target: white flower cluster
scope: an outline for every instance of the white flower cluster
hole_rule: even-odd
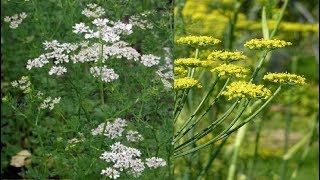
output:
[[[91,42],[87,41],[83,41],[78,43],[61,43],[55,40],[49,42],[47,41],[43,43],[44,49],[48,51],[36,58],[28,60],[26,68],[30,70],[33,68],[39,68],[52,63],[48,63],[52,61],[54,65],[49,69],[49,75],[55,75],[60,76],[66,73],[68,69],[63,65],[70,62],[77,63],[96,63],[100,61],[104,64],[109,58],[124,59],[138,61],[147,67],[150,67],[158,64],[160,59],[159,57],[150,54],[148,55],[142,55],[133,48],[126,42],[122,41],[121,38],[124,35],[129,35],[133,33],[131,24],[127,24],[120,21],[112,21],[102,17],[105,13],[104,9],[96,4],[88,4],[86,9],[81,13],[88,17],[92,18],[91,24],[88,25],[83,22],[78,23],[73,26],[73,31],[74,33],[83,35],[86,40],[92,40]],[[119,76],[113,69],[109,68],[105,65],[98,66],[94,65],[90,70],[94,77],[100,78],[101,77],[104,82],[110,82],[116,80]],[[98,39],[100,43],[96,43]]]
[[[29,79],[30,78],[26,76],[22,76],[20,80],[11,82],[11,84],[14,88],[18,88],[24,92],[22,93],[25,93],[26,94],[31,92],[31,83]]]
[[[46,50],[52,50],[52,51],[41,55],[37,58],[28,60],[26,68],[30,70],[33,68],[40,68],[49,63],[49,60],[53,59],[54,64],[58,65],[56,64],[68,63],[71,57],[69,54],[74,51],[81,47],[85,47],[87,45],[86,41],[78,44],[74,43],[60,43],[56,40],[52,40],[54,41],[46,41],[43,43],[45,51]],[[60,73],[65,71],[66,73],[67,69],[65,68],[53,68],[54,70],[51,69],[50,71],[53,72],[56,70],[60,70],[58,72]],[[58,73],[54,73],[52,74],[56,74]]]
[[[107,82],[111,82],[119,78],[119,75],[115,73],[113,69],[110,69],[106,67],[108,66],[104,66],[100,67],[96,66],[95,67],[91,67],[90,69],[90,73],[95,77],[101,78],[103,80],[101,81]]]
[[[158,65],[160,61],[160,57],[158,57],[150,54],[148,55],[142,55],[141,58],[141,63],[147,67],[151,67],[155,65]]]
[[[10,17],[11,16],[6,16],[4,19],[4,21],[10,23],[9,27],[13,29],[19,28],[18,27],[27,16],[28,15],[24,12],[23,12],[19,14],[16,14]]]
[[[67,72],[67,69],[65,67],[61,66],[52,66],[49,72],[49,75],[51,75],[55,74],[59,76],[62,75]]]
[[[173,83],[172,83],[174,79],[173,68],[172,58],[171,56],[170,49],[168,48],[164,48],[165,54],[165,64],[159,68],[156,72],[161,79],[161,80],[166,88],[171,89],[172,89],[173,85]]]
[[[58,104],[60,101],[61,97],[57,97],[53,99],[49,96],[50,97],[48,97],[45,99],[44,100],[40,106],[41,109],[47,109],[52,110],[56,104]]]
[[[140,134],[138,133],[140,132],[129,130],[127,133],[126,137],[128,141],[135,142],[142,141],[144,139],[142,135]]]
[[[141,158],[141,153],[138,149],[130,147],[124,145],[120,142],[116,142],[110,146],[111,150],[103,152],[99,159],[104,160],[109,163],[113,163],[112,167],[108,167],[100,172],[101,174],[106,176],[112,179],[116,179],[120,177],[122,171],[128,172],[132,176],[136,177],[140,176],[145,169],[145,165],[150,168],[156,168],[166,166],[166,161],[160,158],[156,157],[147,158],[144,162]],[[91,131],[92,135],[103,134],[109,138],[114,139],[122,136],[122,133],[126,130],[124,129],[127,125],[126,119],[117,118],[113,123],[107,122],[107,124],[102,123],[95,129]],[[127,140],[133,142],[142,141],[143,137],[136,131],[129,130],[126,136]],[[104,134],[103,131],[104,127],[105,129]]]
[[[109,178],[116,179],[120,176],[120,172],[124,171],[124,170],[128,172],[135,177],[137,177],[141,175],[145,168],[145,164],[150,168],[156,168],[166,166],[166,161],[160,158],[155,157],[149,158],[146,159],[146,162],[144,162],[140,159],[141,153],[138,149],[130,147],[128,147],[124,145],[119,142],[117,142],[112,145],[111,146],[111,151],[105,151],[100,157],[100,159],[107,161],[105,162],[110,162],[114,163],[112,167],[107,167],[106,169],[102,170],[101,174],[104,175],[108,176]]]
[[[141,156],[141,152],[137,149],[125,146],[119,142],[114,143],[116,144],[111,145],[111,151],[107,151],[103,153],[100,157],[100,159],[102,159],[106,161],[106,162],[110,162],[114,163],[112,169],[115,171],[127,171],[131,174],[136,177],[140,176],[143,171],[144,171],[145,167],[144,162],[143,164],[142,160],[138,158]],[[104,172],[106,172],[108,168],[105,170],[100,173],[108,176],[110,176]]]
[[[104,9],[96,4],[92,3],[90,4],[89,5],[88,3],[87,8],[85,8],[82,12],[82,14],[88,17],[98,18],[104,15],[105,13]]]
[[[81,23],[83,22],[74,25],[73,28],[73,32],[77,34],[84,34],[84,38],[87,39],[95,38],[100,39],[107,43],[114,43],[119,41],[121,37],[121,35],[128,35],[132,33],[132,25],[130,24],[126,24],[119,21],[115,22],[112,21],[108,19],[102,18],[97,18],[92,21],[92,24],[96,27],[93,29],[89,29],[91,28],[84,23]]]
[[[114,169],[110,167],[105,168],[107,169],[102,170],[101,174],[107,176],[112,179],[116,179],[120,177],[120,172],[115,169]]]
[[[166,161],[165,161],[161,158],[154,157],[150,158],[147,158],[146,161],[146,165],[151,168],[156,168],[166,166]]]
[[[155,12],[151,11],[147,11],[147,12],[136,15],[134,15],[130,16],[129,21],[129,23],[133,25],[133,26],[137,26],[139,28],[144,30],[149,29],[153,29],[153,25],[145,19],[147,16]]]
[[[113,123],[109,122],[105,125],[105,123],[101,123],[97,128],[92,130],[91,133],[93,136],[103,134],[108,137],[108,138],[113,139],[120,137],[125,129],[124,129],[127,125],[127,123],[125,119],[117,118]],[[104,127],[105,129],[104,133],[103,132],[103,131]]]

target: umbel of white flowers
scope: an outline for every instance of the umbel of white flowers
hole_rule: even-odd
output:
[[[120,142],[116,142],[110,146],[110,151],[106,151],[101,154],[100,159],[113,164],[112,166],[102,170],[101,174],[106,176],[112,179],[116,179],[120,177],[121,172],[125,172],[135,177],[141,176],[147,165],[148,168],[153,169],[160,167],[166,166],[166,161],[161,158],[156,157],[146,158],[145,160],[141,159],[141,151],[135,148],[126,146]],[[121,137],[125,131],[125,127],[127,127],[127,121],[124,119],[118,118],[111,122],[107,122],[107,124],[103,123],[96,128],[91,131],[92,135],[96,136],[97,135],[103,135],[111,139],[116,139]],[[135,142],[143,141],[144,139],[140,133],[136,131],[130,130],[126,132],[126,141]],[[103,128],[105,130],[103,133]]]
[[[88,63],[91,65],[90,72],[94,77],[101,78],[102,81],[107,82],[111,82],[119,78],[119,75],[111,68],[104,64],[110,59],[124,59],[137,61],[147,67],[151,67],[159,64],[161,58],[151,54],[146,54],[142,55],[133,48],[126,42],[121,40],[122,37],[133,33],[133,25],[124,23],[120,21],[112,21],[106,18],[103,18],[105,12],[103,8],[95,4],[88,4],[86,8],[81,13],[92,20],[90,26],[82,22],[78,23],[73,26],[73,32],[76,34],[83,35],[84,40],[78,43],[61,43],[56,40],[43,42],[44,48],[47,52],[36,58],[28,60],[26,68],[30,70],[34,68],[40,68],[46,65],[52,66],[49,71],[49,75],[55,75],[60,76],[68,72],[65,64],[72,62],[73,63]],[[141,23],[135,22],[139,20],[135,17],[130,21],[139,28],[138,23],[141,27]],[[103,65],[98,65],[99,59]]]

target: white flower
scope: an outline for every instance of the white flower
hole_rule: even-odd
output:
[[[124,171],[124,170],[128,171],[133,175],[137,177],[137,176],[141,175],[141,174],[145,168],[144,164],[141,159],[139,159],[141,152],[137,149],[125,146],[119,142],[117,142],[110,146],[111,147],[111,151],[105,151],[100,157],[100,159],[105,160],[105,161],[110,163],[110,162],[114,163],[111,169],[115,169],[119,171]]]
[[[98,27],[101,27],[106,26],[109,21],[110,20],[103,18],[105,19],[98,18],[96,19],[92,22],[92,23]]]
[[[120,177],[120,172],[112,168],[108,167],[107,168],[101,171],[101,174],[106,176],[112,179],[116,179]]]
[[[60,101],[61,97],[59,97],[52,99],[50,96],[45,99],[44,100],[40,106],[41,109],[47,109],[52,110],[56,104],[58,104]]]
[[[19,85],[17,81],[13,81],[12,83],[11,81],[11,85],[14,87],[18,87],[18,85]]]
[[[49,72],[49,75],[51,75],[55,74],[59,76],[62,75],[67,72],[67,69],[65,67],[61,66],[52,66],[52,67]]]
[[[113,123],[107,122],[107,124],[103,123],[100,124],[96,129],[92,129],[91,133],[92,135],[96,135],[103,134],[108,137],[109,138],[114,139],[120,137],[121,137],[125,127],[127,126],[127,123],[125,119],[117,118]],[[105,125],[106,126],[105,128],[104,134],[103,132],[103,131]]]
[[[105,12],[103,8],[95,4],[89,4],[88,3],[87,8],[85,8],[82,12],[82,14],[88,17],[98,18],[105,14]]]
[[[143,139],[143,138],[141,134],[140,134],[136,131],[129,130],[127,133],[126,137],[128,141],[135,142],[144,140]]]
[[[23,12],[19,14],[16,14],[10,17],[11,16],[6,16],[4,19],[4,21],[10,23],[9,27],[13,29],[15,29],[22,23],[23,19],[25,19],[27,16],[28,15],[24,12]]]
[[[30,78],[26,76],[22,76],[20,80],[11,82],[11,84],[14,88],[18,88],[24,92],[22,93],[25,93],[26,94],[31,92],[31,83],[29,79]]]
[[[106,82],[110,82],[115,80],[119,78],[119,75],[115,73],[113,69],[106,68],[108,67],[106,66],[101,67],[95,66],[97,67],[91,67],[90,69],[90,73],[95,77],[101,78],[102,80],[102,81]]]
[[[151,67],[155,65],[159,64],[160,60],[160,57],[158,57],[150,54],[148,55],[142,55],[141,58],[141,63],[146,66],[149,67]]]
[[[148,29],[152,29],[153,27],[153,25],[145,19],[149,14],[154,13],[151,11],[150,11],[136,15],[130,16],[129,21],[129,23],[133,25],[134,26],[135,26],[144,30]]]
[[[89,28],[88,26],[87,26],[83,23],[78,23],[77,25],[76,23],[74,27],[73,25],[73,30],[74,28],[73,32],[77,34],[80,33],[84,33],[88,32]]]
[[[150,168],[156,168],[166,166],[166,161],[161,158],[153,157],[149,158],[147,158],[146,161],[146,165]]]

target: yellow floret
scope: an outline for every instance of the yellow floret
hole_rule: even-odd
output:
[[[174,75],[179,77],[183,77],[186,76],[187,72],[187,70],[183,67],[174,67]]]
[[[227,86],[225,91],[222,93],[223,95],[228,97],[228,101],[229,100],[240,98],[263,98],[265,99],[271,96],[271,91],[263,86],[263,85],[248,84],[247,82],[243,81],[236,81]]]
[[[194,67],[198,67],[202,66],[203,61],[200,60],[195,58],[178,58],[180,59],[176,59],[174,62],[174,65],[177,66],[181,66]]]
[[[266,80],[277,83],[284,84],[293,84],[302,85],[306,84],[306,79],[303,77],[295,74],[283,73],[269,73],[266,75],[264,75],[263,79]]]
[[[200,88],[202,87],[198,81],[190,77],[186,77],[184,78],[179,78],[174,80],[174,90],[188,89],[189,88],[195,87]]]
[[[244,45],[244,46],[249,48],[250,49],[263,49],[272,50],[274,49],[281,48],[292,45],[292,43],[291,42],[287,42],[282,40],[272,39],[274,40],[258,39],[251,39],[253,40],[247,41]]]
[[[178,38],[176,42],[179,44],[185,44],[193,46],[205,46],[217,44],[221,42],[221,41],[210,36],[185,36],[185,37]]]
[[[239,51],[230,52],[232,51],[214,51],[208,56],[208,60],[219,60],[227,62],[231,62],[235,61],[244,60],[248,58],[241,52]]]
[[[241,78],[246,77],[246,74],[248,71],[249,70],[243,67],[231,64],[223,64],[211,70],[211,72],[217,72],[220,74],[218,75],[225,76],[223,75],[230,76],[235,76]]]

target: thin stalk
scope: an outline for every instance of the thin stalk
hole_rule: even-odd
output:
[[[227,137],[231,134],[239,129],[252,120],[267,106],[272,100],[281,90],[281,86],[280,85],[271,97],[270,95],[270,98],[254,113],[250,116],[244,120],[244,121],[234,128],[225,133],[224,135],[217,139],[217,141]]]
[[[309,152],[311,147],[313,143],[313,139],[316,134],[319,123],[319,113],[317,117],[316,115],[315,122],[313,124],[312,130],[312,134],[309,139],[308,145],[307,146],[304,150],[299,160],[298,164],[292,174],[290,178],[291,179],[295,179],[297,176],[299,170],[303,164],[304,161]]]
[[[36,122],[35,122],[37,134],[37,135],[39,139],[40,145],[43,149],[43,142],[41,134],[39,130],[38,122],[39,118],[39,117],[41,110],[42,109],[38,108],[38,112],[36,118]]]
[[[249,82],[250,83],[252,83],[254,79],[255,79],[263,64],[265,59],[266,59],[266,57],[269,51],[268,50],[264,50],[263,53],[263,54],[260,60],[258,65],[257,66],[254,71]]]
[[[185,122],[180,129],[176,134],[174,138],[178,136],[181,132],[191,121],[196,115],[202,107],[204,103],[208,98],[209,96],[213,91],[215,86],[220,78],[220,77],[219,75],[213,83],[208,92],[202,100],[196,109],[192,114],[188,120],[186,121]]]
[[[226,142],[227,141],[227,137],[226,139],[224,139],[221,143],[213,152],[208,161],[206,165],[199,174],[197,178],[197,180],[201,180],[202,178],[207,172],[210,168],[212,163],[219,153]]]
[[[255,139],[254,156],[252,161],[250,169],[248,174],[248,178],[246,179],[250,180],[253,179],[253,174],[256,163],[258,156],[259,152],[258,151],[259,145],[260,135],[262,127],[262,120],[259,120],[257,125],[257,130],[255,138]]]
[[[248,105],[250,101],[249,99],[247,102],[242,105],[239,109],[238,114],[236,116],[225,130],[224,129],[221,133],[211,140],[204,144],[189,150],[185,152],[179,154],[173,157],[176,158],[186,155],[190,153],[192,153],[206,147],[207,146],[215,142],[223,135],[228,132],[241,116],[244,111]]]
[[[100,67],[100,94],[101,104],[103,105],[105,104],[104,99],[104,87],[102,77],[102,72],[103,56],[103,44],[101,38],[99,40],[100,45],[99,52],[99,61],[98,63]],[[101,30],[100,33],[101,35]]]
[[[233,12],[234,10],[233,17],[230,19],[229,24],[228,33],[228,37],[226,43],[227,43],[226,48],[230,50],[234,49],[233,48],[233,44],[235,36],[234,34],[235,28],[237,22],[239,11],[241,4],[242,3],[236,0],[234,8]]]
[[[226,87],[230,80],[230,79],[229,77],[223,86],[222,89],[221,89],[216,97],[205,111],[191,126],[191,128],[197,124],[209,111],[212,107],[219,99],[222,93]],[[174,138],[178,137],[179,135],[187,125],[192,120],[193,116],[194,116],[196,115],[191,115],[190,117],[180,129],[177,133],[176,133]],[[190,128],[188,129],[183,133],[187,133],[190,129],[191,130]]]
[[[206,128],[204,129],[200,132],[191,138],[186,141],[182,144],[175,148],[177,151],[200,139],[205,136],[209,133],[213,131],[215,128],[217,126],[223,122],[231,113],[234,109],[238,103],[236,101],[219,119],[215,121]],[[179,139],[175,140],[172,142],[177,142]],[[183,137],[186,133],[185,131],[182,136]],[[189,129],[191,129],[190,127]]]
[[[285,0],[283,6],[281,8],[280,14],[277,20],[274,28],[270,36],[270,39],[275,35],[279,28],[280,23],[283,17],[285,10],[287,7],[289,0]]]
[[[240,148],[242,141],[245,136],[246,131],[247,127],[248,126],[245,126],[239,130],[237,134],[236,139],[234,146],[233,153],[230,166],[229,167],[228,175],[227,180],[233,180],[235,175],[236,169],[236,165]]]
[[[174,113],[175,119],[174,117],[174,122],[177,121],[178,118],[181,112],[186,101],[188,95],[190,91],[190,89],[186,89],[183,91],[183,95],[182,98],[179,102],[177,106],[178,107],[175,107]],[[191,68],[191,69],[188,73],[188,77],[193,77],[195,72],[195,68]],[[199,48],[196,48],[195,57],[196,60],[199,56]]]
[[[285,121],[285,140],[283,150],[284,156],[288,151],[289,141],[290,129],[292,117],[291,112],[292,101],[291,100],[288,104],[287,109]],[[283,158],[281,168],[280,180],[285,180],[287,175],[288,163],[288,159]],[[292,96],[292,89],[290,89],[290,93]]]

